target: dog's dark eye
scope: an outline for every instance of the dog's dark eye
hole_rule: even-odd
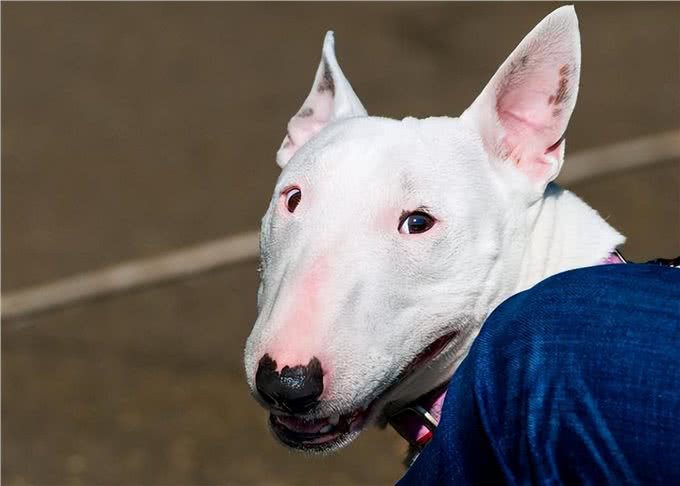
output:
[[[286,207],[290,213],[293,213],[299,204],[301,200],[301,190],[298,188],[292,188],[286,192],[285,197],[285,201]]]
[[[398,230],[403,234],[414,234],[423,233],[431,229],[435,222],[434,218],[427,214],[421,211],[416,211],[403,216],[401,218]]]

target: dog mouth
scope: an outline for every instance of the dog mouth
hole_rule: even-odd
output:
[[[321,451],[334,448],[361,430],[368,416],[368,409],[362,409],[344,415],[336,414],[326,418],[316,419],[309,419],[288,415],[270,414],[269,425],[275,434],[285,445],[297,449],[312,451]]]
[[[362,430],[373,413],[376,405],[380,402],[392,391],[417,371],[438,357],[459,333],[454,332],[436,339],[414,358],[404,369],[397,378],[381,391],[365,405],[347,413],[337,414],[322,418],[311,418],[273,412],[269,416],[269,426],[277,438],[287,446],[295,449],[312,452],[321,452],[333,450],[348,443]]]

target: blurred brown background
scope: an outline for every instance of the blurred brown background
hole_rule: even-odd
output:
[[[278,172],[273,159],[287,122],[309,91],[325,30],[335,28],[339,61],[370,113],[396,117],[459,114],[473,99],[512,48],[555,4],[354,3],[350,4],[2,3],[2,294],[133,258],[139,258],[257,228]],[[241,366],[242,347],[255,316],[256,262],[249,261],[191,279],[57,310],[2,325],[2,481],[8,485],[116,484],[163,485],[273,484],[389,484],[401,475],[401,445],[393,432],[369,432],[336,456],[307,458],[288,452],[267,435],[264,412],[249,398]],[[582,88],[568,135],[568,153],[680,127],[680,3],[578,4],[583,46]],[[623,253],[633,260],[680,254],[680,159],[575,184],[574,189],[630,238]]]

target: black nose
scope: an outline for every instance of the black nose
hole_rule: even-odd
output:
[[[306,366],[302,365],[291,367],[285,366],[280,372],[276,371],[277,363],[266,353],[259,362],[256,374],[256,387],[259,393],[266,402],[275,407],[290,413],[302,413],[308,411],[316,405],[323,390],[323,374],[321,364],[317,358],[313,357]]]

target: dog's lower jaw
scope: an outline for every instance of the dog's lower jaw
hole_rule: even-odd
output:
[[[360,423],[348,423],[347,430],[335,432],[335,434],[319,434],[314,438],[310,436],[306,440],[295,440],[295,438],[300,439],[300,435],[291,431],[287,431],[276,423],[276,419],[274,415],[270,415],[269,425],[270,430],[276,439],[284,445],[296,451],[311,455],[327,455],[351,443],[365,427],[363,416]]]
[[[383,396],[378,398],[363,405],[359,405],[355,410],[340,415],[335,426],[326,433],[321,433],[322,427],[318,424],[319,433],[306,435],[302,432],[286,428],[286,422],[297,420],[304,422],[304,418],[296,419],[292,416],[285,420],[279,420],[275,414],[271,413],[268,422],[270,432],[281,444],[295,451],[310,455],[327,455],[350,444],[362,431],[372,426],[377,426],[383,428],[387,425],[387,418],[384,414],[386,403]],[[331,418],[325,419],[311,419],[307,423],[330,423]]]

